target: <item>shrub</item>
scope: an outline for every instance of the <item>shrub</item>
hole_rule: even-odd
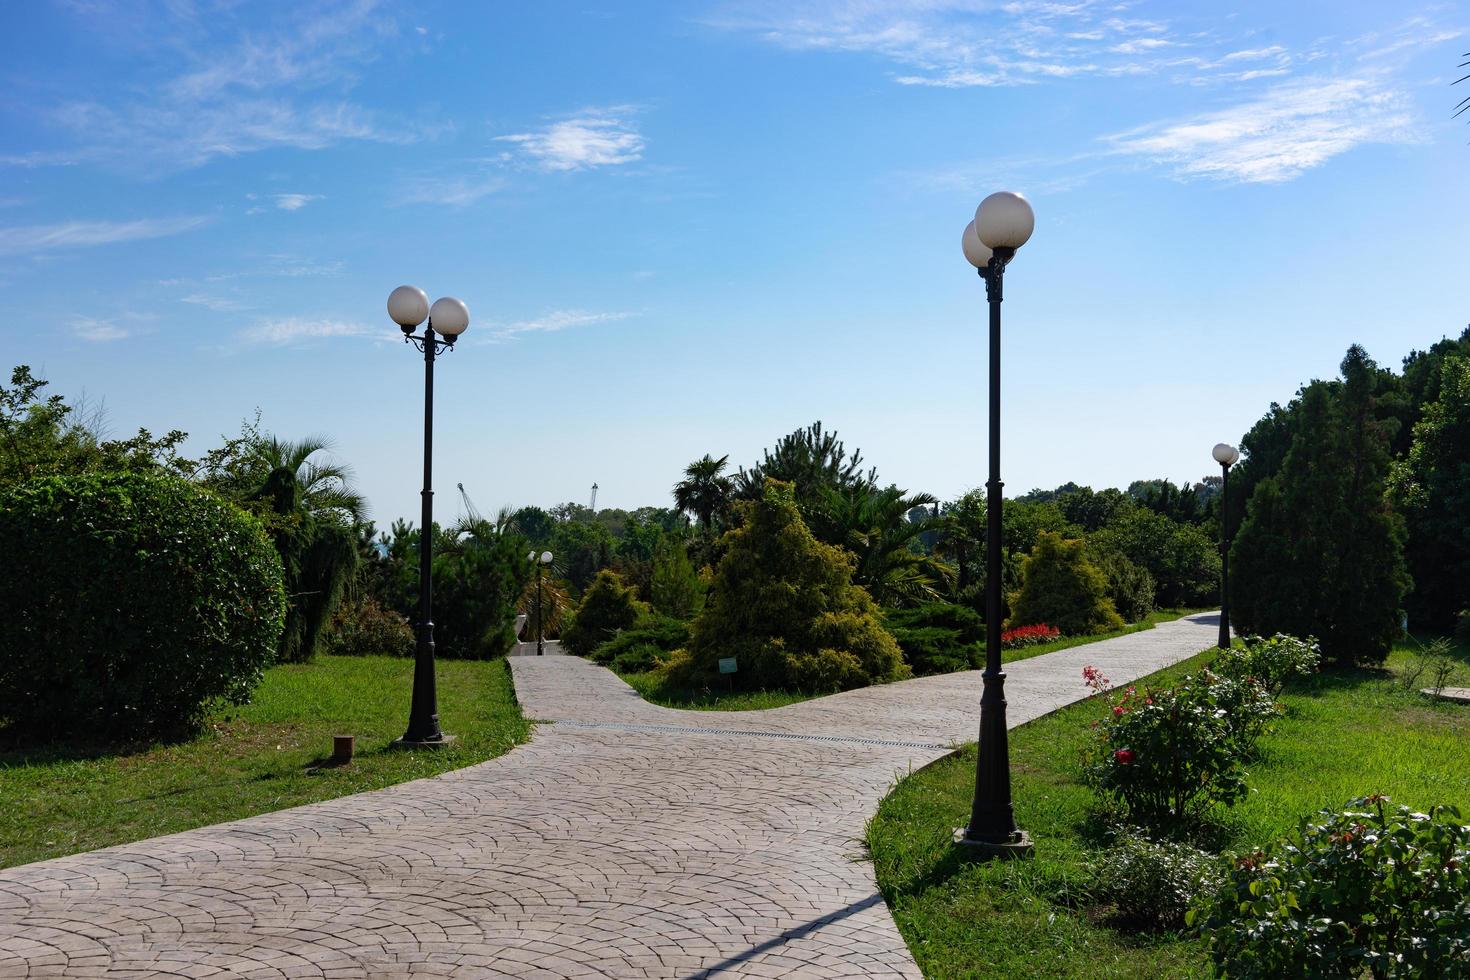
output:
[[[653,555],[650,591],[649,595],[653,605],[660,613],[679,619],[691,619],[703,604],[706,587],[691,562],[684,542],[667,535],[660,539]]]
[[[1320,648],[1314,638],[1300,639],[1282,634],[1277,634],[1269,639],[1254,636],[1244,638],[1240,644],[1222,651],[1213,662],[1210,669],[1220,676],[1242,682],[1254,680],[1260,683],[1270,697],[1277,697],[1290,679],[1316,671],[1321,661]]]
[[[0,574],[0,723],[35,734],[107,739],[180,735],[194,728],[215,698],[244,703],[275,656],[282,629],[285,604],[280,560],[259,522],[214,495],[174,476],[120,473],[48,478],[14,486],[0,501],[0,551],[6,556]]]
[[[1025,624],[1049,623],[1069,635],[1083,635],[1120,629],[1124,623],[1106,596],[1106,581],[1102,573],[1086,559],[1081,539],[1067,540],[1053,532],[1040,532],[1035,548],[1022,566],[1022,586],[1013,606],[1011,620]]]
[[[1197,817],[1202,810],[1215,803],[1230,805],[1246,794],[1244,764],[1265,721],[1279,712],[1260,683],[1234,681],[1203,671],[1184,678],[1174,688],[1128,688],[1119,695],[1108,694],[1109,713],[1093,725],[1095,736],[1084,751],[1084,779],[1123,808],[1129,821],[1150,827],[1174,825]],[[1107,683],[1088,667],[1083,675],[1100,690]]]
[[[1122,828],[1115,843],[1090,862],[1093,900],[1114,908],[1118,924],[1146,929],[1178,929],[1185,925],[1186,914],[1198,895],[1210,893],[1217,889],[1220,877],[1215,856],[1183,843],[1150,841],[1139,828]]]
[[[690,688],[715,681],[719,659],[734,656],[739,661],[734,683],[749,688],[792,688],[809,692],[834,691],[909,675],[897,643],[878,621],[874,602],[865,590],[852,584],[854,557],[840,548],[819,542],[802,521],[791,486],[768,480],[761,499],[746,506],[744,525],[724,536],[725,553],[716,572],[705,607],[693,624],[687,657],[673,659],[669,679]]]
[[[884,611],[885,623],[902,650],[904,658],[914,674],[922,676],[978,668],[983,660],[984,625],[978,613],[965,606],[947,603],[930,603],[908,609],[890,609]]]
[[[638,647],[651,646],[662,654],[668,654],[687,643],[689,636],[689,624],[681,620],[655,614],[644,616],[630,629],[622,630],[611,639],[598,645],[589,656],[596,663],[613,666],[619,670],[632,670],[618,665],[619,659],[630,650]]]
[[[1210,899],[1190,914],[1210,943],[1211,955],[1220,971],[1239,978],[1314,977],[1470,977],[1470,826],[1462,825],[1457,809],[1444,805],[1419,814],[1402,806],[1390,808],[1386,797],[1372,796],[1352,800],[1341,811],[1325,810],[1302,824],[1297,832],[1249,854],[1227,856],[1224,882]]]
[[[646,605],[638,600],[634,588],[624,585],[616,573],[605,569],[595,576],[577,608],[570,625],[562,630],[562,643],[571,652],[580,656],[589,656],[600,645],[613,637],[617,632],[632,627],[647,610]]]
[[[384,608],[371,596],[355,601],[344,602],[338,607],[326,638],[327,653],[334,655],[359,656],[368,655],[409,656],[415,652],[415,635],[407,619],[396,612]]]
[[[1003,649],[1015,649],[1044,643],[1057,639],[1060,635],[1060,629],[1044,624],[1038,624],[1015,627],[1001,631],[1001,645]]]
[[[1138,622],[1154,611],[1156,586],[1153,576],[1142,566],[1130,560],[1118,551],[1104,549],[1088,548],[1089,557],[1106,578],[1105,593],[1121,617],[1128,622]]]

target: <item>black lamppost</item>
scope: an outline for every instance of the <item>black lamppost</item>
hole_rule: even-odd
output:
[[[989,312],[989,477],[987,483],[987,541],[986,600],[987,662],[984,672],[975,791],[969,825],[954,832],[956,843],[978,855],[989,857],[1019,856],[1031,852],[1030,836],[1017,828],[1012,808],[1004,684],[1005,675],[1001,667],[1002,599],[1002,482],[1000,476],[1000,315],[1005,267],[1034,231],[1034,212],[1024,197],[1012,192],[998,192],[984,199],[962,237],[963,253],[985,281]]]
[[[454,737],[443,733],[439,725],[434,658],[434,625],[432,619],[432,439],[434,363],[440,352],[452,349],[455,341],[469,326],[469,312],[464,302],[452,297],[439,298],[430,308],[426,292],[418,288],[404,285],[392,291],[386,304],[391,317],[401,328],[405,339],[425,355],[424,463],[419,551],[420,565],[420,593],[415,666],[409,724],[406,733],[393,744],[402,747],[437,747],[449,743]],[[422,335],[413,332],[421,324],[426,325]]]
[[[537,641],[537,656],[544,656],[543,645],[542,608],[542,573],[543,567],[549,565],[553,559],[552,553],[548,551],[542,552],[538,557],[535,551],[528,553],[528,559],[536,564],[535,626]]]
[[[1212,451],[1212,457],[1222,466],[1222,483],[1220,513],[1220,549],[1222,564],[1220,602],[1221,606],[1218,645],[1223,650],[1231,645],[1228,603],[1228,565],[1230,538],[1227,528],[1228,520],[1228,481],[1230,468],[1238,461],[1240,453],[1237,449],[1227,444],[1221,443],[1216,445]]]

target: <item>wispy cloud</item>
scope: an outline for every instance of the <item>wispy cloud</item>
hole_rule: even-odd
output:
[[[151,11],[148,21],[153,40],[142,63],[124,84],[113,85],[106,95],[69,99],[39,109],[45,119],[75,139],[70,149],[18,152],[4,159],[11,164],[31,166],[96,161],[155,172],[198,166],[217,157],[235,156],[270,147],[320,149],[349,139],[408,143],[425,135],[421,127],[390,119],[348,97],[360,70],[374,59],[381,43],[396,32],[392,17],[377,9],[377,0],[342,0],[306,6],[291,16],[276,18],[272,30],[248,29],[242,15],[224,6],[200,18],[187,3],[169,3]],[[92,29],[107,37],[111,23],[120,23],[119,42],[141,52],[126,23],[137,18],[118,8],[91,6],[78,12]]]
[[[632,163],[641,159],[646,143],[633,120],[636,110],[631,105],[587,109],[535,131],[501,136],[497,140],[516,144],[540,166],[551,171],[568,171]]]
[[[267,346],[286,346],[333,338],[370,336],[381,331],[374,331],[361,324],[333,318],[284,317],[266,319],[240,332],[238,338],[248,344]]]
[[[130,336],[130,331],[116,324],[114,320],[85,316],[74,316],[70,322],[70,327],[77,336],[89,342],[110,342],[124,339]]]
[[[51,224],[0,228],[0,255],[38,253],[73,248],[81,248],[163,237],[186,232],[203,226],[209,220],[202,216],[183,216],[174,218],[142,219],[126,222],[100,221],[74,221]]]
[[[1118,153],[1138,156],[1169,166],[1182,176],[1255,183],[1276,183],[1290,180],[1338,155],[1364,143],[1403,143],[1416,141],[1408,101],[1402,92],[1374,77],[1314,78],[1277,86],[1257,99],[1187,119],[1151,125],[1111,136],[1107,140]]]
[[[199,292],[195,292],[180,298],[181,302],[192,305],[200,306],[215,312],[236,312],[251,309],[249,305],[240,300]]]
[[[631,312],[596,312],[576,309],[552,310],[534,319],[494,325],[490,328],[490,335],[496,339],[508,339],[521,334],[537,332],[554,332],[579,327],[624,320],[636,315]]]
[[[502,191],[510,185],[504,176],[482,174],[471,176],[446,177],[420,176],[407,179],[401,183],[395,202],[400,205],[434,204],[461,207],[472,205],[485,197]]]
[[[311,202],[323,199],[323,195],[298,193],[283,193],[272,195],[277,208],[286,211],[296,211],[301,209]]]

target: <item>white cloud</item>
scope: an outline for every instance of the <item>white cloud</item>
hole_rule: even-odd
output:
[[[323,195],[296,193],[284,193],[273,195],[277,208],[286,211],[297,211],[304,207],[310,202],[323,199]]]
[[[490,331],[495,338],[509,338],[518,334],[534,332],[557,332],[565,329],[623,320],[635,315],[630,312],[595,312],[573,309],[551,311],[537,318],[493,326]]]
[[[567,171],[625,164],[640,160],[645,146],[644,139],[631,119],[634,109],[628,105],[584,110],[570,117],[553,123],[538,131],[500,136],[497,140],[517,144],[543,168],[555,171]]]
[[[1403,143],[1415,141],[1408,101],[1402,93],[1372,77],[1332,79],[1314,78],[1278,86],[1257,99],[1181,121],[1154,124],[1107,138],[1118,153],[1140,156],[1170,166],[1180,175],[1238,182],[1275,183],[1290,180],[1340,154],[1364,143]]]
[[[399,205],[435,204],[461,207],[470,205],[489,195],[500,192],[508,186],[508,182],[504,177],[492,175],[467,177],[435,177],[423,176],[411,178],[403,182],[395,201]]]
[[[250,309],[249,305],[239,300],[197,292],[180,298],[180,302],[200,306],[215,312],[235,312]]]
[[[127,329],[117,325],[113,320],[86,316],[74,316],[70,322],[71,329],[82,339],[92,342],[110,342],[124,339],[131,335]]]
[[[175,218],[143,219],[127,222],[95,221],[74,221],[43,225],[19,226],[0,228],[0,255],[47,252],[59,249],[87,247],[163,237],[181,233],[203,226],[209,220],[202,216],[185,216]]]
[[[284,317],[267,319],[243,331],[237,336],[249,344],[283,346],[323,339],[370,336],[381,331],[374,331],[360,324],[331,318]]]

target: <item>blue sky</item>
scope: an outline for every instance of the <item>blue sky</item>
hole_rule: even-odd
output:
[[[1450,117],[1470,13],[1451,5],[1317,3],[1186,4],[953,0],[691,0],[685,3],[33,2],[0,9],[0,360],[37,367],[60,393],[104,402],[113,431],[186,429],[202,451],[260,407],[266,429],[288,437],[323,432],[354,467],[379,522],[417,513],[422,366],[384,313],[386,293],[404,281],[469,303],[472,327],[437,372],[439,514],[454,516],[459,481],[479,506],[583,500],[596,480],[602,506],[663,505],[684,464],[707,451],[746,464],[784,433],[820,417],[898,484],[948,497],[985,480],[984,289],[960,255],[959,234],[985,193],[1014,188],[1034,201],[1038,229],[1007,274],[1004,469],[1008,493],[1074,480],[1102,487],[1152,475],[1191,480],[1213,470],[1209,455],[1310,377],[1328,376],[1353,341],[1387,365],[1470,321],[1465,259],[1470,127]]]

